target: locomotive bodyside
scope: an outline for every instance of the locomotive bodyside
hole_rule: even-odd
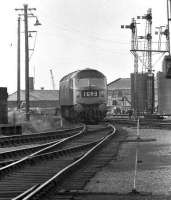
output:
[[[60,97],[61,113],[63,117],[69,120],[75,120],[83,122],[88,121],[93,122],[100,121],[104,119],[106,113],[107,95],[107,84],[106,77],[100,72],[96,70],[92,69],[84,69],[86,70],[81,70],[70,74],[63,78],[60,82]]]

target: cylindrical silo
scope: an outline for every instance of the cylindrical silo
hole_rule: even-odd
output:
[[[171,56],[169,55],[165,55],[165,56],[162,63],[162,71],[164,74],[166,78],[171,78]]]
[[[144,114],[145,112],[149,112],[149,109],[152,110],[154,109],[154,75],[149,76],[149,73],[135,73],[137,74],[132,73],[131,76],[131,102],[133,110],[137,112],[138,115]]]
[[[171,114],[171,79],[166,78],[165,73],[166,72],[158,72],[157,76],[158,92],[158,110],[159,114]]]

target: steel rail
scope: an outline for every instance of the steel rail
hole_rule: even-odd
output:
[[[56,143],[44,148],[29,155],[25,157],[10,164],[0,168],[0,177],[4,175],[6,175],[13,170],[22,166],[31,158],[50,149],[67,141],[84,133],[86,129],[86,126],[84,126],[83,130],[82,130],[78,133],[74,135],[63,139]]]
[[[33,159],[45,159],[43,158],[48,156],[67,155],[65,154],[69,155],[71,153],[77,152],[79,150],[83,150],[90,147],[95,145],[103,139],[103,138],[96,141],[92,142],[90,142],[86,144],[75,146],[69,148],[61,149],[63,150],[54,151],[46,153],[41,153],[43,154],[36,155],[30,158]]]
[[[29,154],[49,146],[56,143],[60,141],[61,140],[54,140],[56,141],[52,141],[47,143],[39,144],[33,147],[23,148],[10,151],[5,151],[7,152],[0,153],[0,165],[1,167],[16,161],[20,159],[18,158],[19,159],[15,158],[19,155],[20,157],[25,156]]]
[[[50,144],[54,144],[59,141],[58,139],[58,141],[54,141],[43,144],[39,144],[33,147],[25,148],[27,147],[23,148],[14,150],[1,153],[0,154],[0,166],[2,167],[18,160],[22,157],[39,150],[43,148],[52,145]],[[102,131],[106,129],[106,127],[103,127],[99,128],[99,127],[92,130],[88,130],[88,133],[91,134],[93,132],[97,132]]]
[[[43,195],[56,185],[61,179],[77,167],[83,163],[81,162],[83,162],[87,160],[99,149],[107,142],[109,141],[112,136],[116,133],[116,130],[114,126],[112,125],[108,125],[113,129],[112,133],[105,137],[97,144],[87,152],[81,157],[60,171],[51,178],[44,183],[39,186],[33,191],[25,197],[24,196],[23,200],[36,200],[40,199],[42,195]],[[14,200],[18,200],[20,199],[16,199]]]
[[[16,144],[27,143],[35,141],[35,142],[43,140],[46,140],[58,138],[63,138],[71,134],[71,133],[68,132],[80,130],[83,128],[82,126],[80,127],[69,129],[65,129],[61,130],[51,131],[46,132],[36,133],[25,135],[19,135],[3,137],[0,138],[0,147],[4,147]],[[64,134],[65,132],[65,136]]]
[[[57,155],[61,156],[65,155],[69,155],[79,151],[80,150],[85,150],[85,149],[93,147],[101,141],[103,140],[103,138],[98,140],[87,144],[81,145],[74,147],[66,149],[60,150],[55,152],[51,152],[49,153],[43,154],[33,157],[33,159],[43,159],[43,157],[47,157],[48,155],[51,156],[55,156],[55,159]],[[18,197],[13,198],[13,200],[17,200],[22,199],[28,195],[30,193],[40,186],[40,184],[37,184],[33,186],[17,196]],[[79,158],[81,157],[80,155]]]
[[[18,149],[14,150],[14,148],[12,151],[8,151],[1,153],[0,154],[0,165],[1,167],[16,161],[20,159],[20,158],[32,153],[39,150],[52,144],[54,144],[60,140],[55,140],[57,141],[52,141],[47,143],[39,144],[35,145],[37,146],[29,147],[25,147]],[[101,127],[103,128],[97,128],[94,130],[88,130],[88,133],[91,134],[91,132],[96,132],[105,130],[107,128]]]
[[[38,155],[32,158],[35,160],[36,159],[44,159],[44,157],[51,156],[49,157],[55,156],[56,159],[58,155],[59,156],[69,155],[82,150],[86,150],[85,149],[93,147],[100,142],[103,138],[98,140],[87,144],[81,145],[74,147],[61,150],[57,151],[44,154]],[[18,197],[13,198],[13,200],[17,200],[22,199],[30,193],[40,186],[40,184],[36,184],[38,185],[35,185],[25,191],[17,196]],[[79,158],[81,157],[80,155]]]
[[[21,155],[25,156],[28,155],[28,154],[40,149],[43,148],[40,144],[38,147],[34,147],[23,149],[5,153],[0,154],[0,165],[1,167],[9,164],[18,160],[23,156]],[[99,127],[92,130],[87,130],[87,134],[91,135],[92,131],[94,133],[96,132],[99,136],[99,131],[103,131],[106,130],[106,127],[103,127],[99,128]],[[43,146],[45,147],[51,145],[49,144],[53,144],[56,142],[49,142],[51,143],[47,143]],[[2,158],[3,156],[4,160],[2,160],[1,156]],[[52,148],[49,150],[52,151]],[[45,150],[48,151],[48,150],[49,149]],[[56,148],[55,146],[54,148]],[[8,159],[9,158],[11,159]]]

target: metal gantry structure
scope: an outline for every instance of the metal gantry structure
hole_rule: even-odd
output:
[[[135,18],[132,18],[132,20],[130,24],[131,25],[121,25],[121,29],[122,28],[130,29],[132,34],[131,35],[131,52],[134,56],[134,73],[138,72],[138,55],[136,51],[134,51],[138,48],[137,33],[137,24]]]
[[[32,32],[37,32],[35,31],[29,31],[28,28],[28,18],[31,17],[36,18],[36,22],[34,25],[36,26],[41,25],[37,18],[38,17],[33,14],[33,11],[36,11],[36,8],[28,8],[28,4],[24,4],[24,8],[16,8],[15,11],[19,11],[18,18],[18,36],[17,61],[17,106],[18,110],[20,107],[20,20],[23,15],[24,19],[24,27],[25,45],[25,99],[26,105],[25,103],[26,120],[29,121],[30,119],[30,112],[29,93],[29,42],[28,40],[29,36],[28,34]]]
[[[147,75],[147,80],[146,84],[147,86],[146,90],[147,96],[147,103],[146,107],[144,111],[145,112],[149,114],[153,114],[154,108],[154,78],[152,62],[152,53],[155,52],[162,53],[164,54],[169,51],[168,46],[169,48],[168,42],[169,44],[168,31],[168,25],[165,30],[164,32],[163,29],[163,25],[159,30],[158,34],[159,32],[158,48],[156,49],[152,48],[152,10],[148,9],[147,13],[143,16],[138,16],[137,19],[142,19],[146,21],[145,31],[145,35],[141,36],[138,36],[137,31],[137,24],[140,24],[136,22],[135,18],[133,18],[131,24],[129,25],[123,26],[122,24],[121,28],[127,28],[131,29],[131,52],[134,56],[134,91],[131,92],[134,92],[134,103],[133,108],[134,106],[134,113],[136,117],[137,115],[138,102],[137,93],[140,91],[137,91],[137,80],[138,74],[139,60],[144,68],[145,66],[145,72]],[[161,38],[162,34],[166,36],[166,48],[164,49],[161,48]],[[167,0],[170,2],[171,0]],[[143,42],[140,41],[143,40]]]
[[[132,20],[130,24],[131,25],[121,25],[121,29],[122,28],[130,29],[131,31],[131,53],[133,54],[134,58],[134,85],[137,85],[137,81],[138,67],[138,54],[135,50],[138,48],[137,31],[137,24],[135,18],[132,18]],[[135,96],[134,101],[134,105],[137,105],[138,103],[137,93],[137,89],[138,88],[134,87],[134,95],[135,93],[134,98]],[[136,117],[137,115],[137,106],[134,106],[134,113]]]
[[[147,41],[147,63],[148,61],[147,68],[147,100],[147,106],[146,110],[148,114],[149,113],[152,114],[154,110],[154,80],[153,76],[154,76],[152,72],[152,13],[151,9],[148,9],[147,13],[144,17],[147,23],[147,33],[145,37],[145,38]]]
[[[146,37],[147,41],[147,56],[148,64],[147,69],[149,73],[152,73],[152,13],[151,9],[148,9],[147,14],[146,13],[145,18],[147,22],[147,33]]]

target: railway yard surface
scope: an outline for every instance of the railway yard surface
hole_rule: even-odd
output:
[[[80,168],[79,165],[75,171],[63,179],[65,180],[54,185],[49,194],[47,190],[45,196],[37,199],[48,199],[55,200],[60,199],[91,200],[95,199],[116,200],[150,200],[148,199],[160,200],[171,199],[171,130],[167,130],[156,128],[142,128],[138,129],[135,127],[128,127],[121,125],[117,125],[118,131],[114,137],[110,139],[110,142],[100,150]],[[15,193],[16,188],[9,184],[8,178],[16,184],[18,184],[17,189],[22,191],[21,187],[17,180],[19,180],[18,176],[14,174],[9,176],[3,182],[3,176],[0,182],[6,184]],[[30,148],[36,144],[28,144],[24,145],[0,148],[0,153],[1,153],[15,149],[26,148],[30,145]],[[1,189],[4,188],[4,192],[1,190],[1,199],[3,199],[3,193],[9,197],[13,194],[7,195],[5,192],[10,191],[1,184]],[[99,127],[93,125],[88,127],[94,136],[93,131]],[[76,160],[77,160],[81,154],[79,152],[70,157],[72,161],[75,156]],[[29,184],[29,182],[25,182],[21,177],[21,182]],[[96,131],[95,135],[103,134],[99,132]],[[84,142],[80,140],[77,145],[78,145]],[[91,136],[88,141],[93,141]],[[16,176],[16,180],[11,179]],[[35,183],[39,183],[38,179]],[[84,150],[79,149],[83,152]]]
[[[128,137],[121,145],[117,157],[113,159],[110,163],[103,167],[85,187],[85,191],[89,193],[86,199],[91,199],[95,198],[102,199],[114,199],[118,200],[123,199],[162,199],[171,199],[171,130],[149,129],[140,129],[140,137],[143,141],[138,143],[133,140],[137,138],[137,132],[136,128],[128,128],[124,128],[128,133]],[[137,193],[132,192],[134,181],[135,165],[135,161],[136,147],[138,151],[136,182],[136,189]],[[90,195],[91,193],[94,195]]]
[[[3,5],[2,20],[5,16],[1,47],[3,56],[1,69],[0,106],[0,200],[171,200],[171,45],[171,0],[160,1],[140,1],[130,0],[128,5],[123,1],[109,1],[105,0],[93,1],[73,1],[51,0],[40,4],[41,1],[35,1],[34,5],[29,5],[25,3],[20,8],[19,1],[15,0],[10,5],[8,1]],[[129,29],[132,39],[127,42],[128,38],[123,32],[119,33],[119,29]],[[13,65],[13,54],[16,49],[16,69]],[[133,60],[132,64],[126,61],[131,51]],[[17,26],[16,43],[13,34],[14,26]],[[50,71],[50,80],[52,85],[49,87],[47,71]],[[155,23],[155,32],[153,26],[153,20],[156,18],[158,24]],[[148,8],[146,13],[140,8]],[[12,19],[12,11],[17,20]],[[131,18],[131,22],[125,25],[129,18]],[[35,20],[31,25],[30,17]],[[39,29],[35,28],[40,25],[44,25]],[[163,25],[163,21],[165,17],[167,20]],[[37,8],[41,12],[37,15]],[[39,14],[43,21],[39,21]],[[130,48],[128,52],[128,43],[130,43]],[[37,41],[43,43],[38,45]]]

